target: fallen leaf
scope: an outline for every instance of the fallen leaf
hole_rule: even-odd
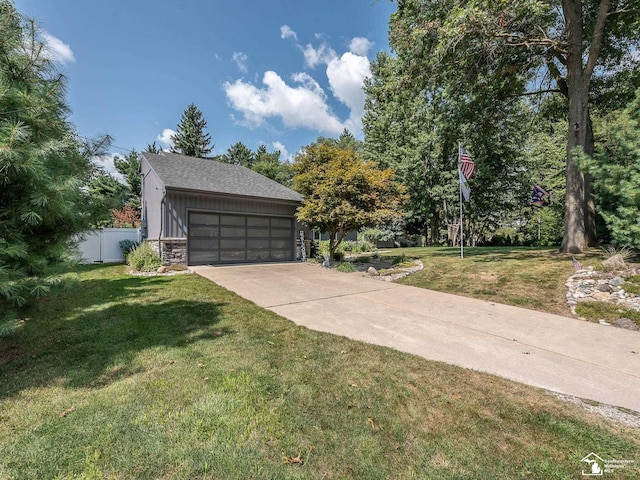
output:
[[[288,464],[292,464],[303,465],[304,463],[301,457],[301,453],[299,453],[298,456],[294,457],[285,457],[285,463]]]
[[[369,424],[370,424],[373,429],[377,429],[378,428],[374,422],[373,418],[368,418],[367,420]]]
[[[66,409],[60,414],[60,417],[64,418],[68,416],[68,415],[74,411],[75,411],[75,407],[71,407]]]

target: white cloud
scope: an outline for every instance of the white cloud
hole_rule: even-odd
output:
[[[45,49],[52,61],[63,64],[66,64],[75,62],[75,57],[73,52],[68,44],[44,31],[42,35],[44,42]]]
[[[365,79],[371,75],[369,60],[365,56],[356,55],[350,52],[346,52],[339,58],[335,58],[328,63],[326,72],[333,95],[350,109],[350,116],[346,126],[353,132],[357,132],[361,131],[362,125],[362,117],[364,114],[364,106],[365,94],[363,90],[363,84]]]
[[[293,160],[293,156],[287,150],[285,146],[280,142],[276,141],[271,144],[274,149],[280,151],[280,159],[288,162]]]
[[[293,80],[303,84],[295,87],[288,86],[278,74],[272,71],[266,71],[262,81],[266,88],[259,88],[250,83],[238,80],[232,83],[226,82],[224,86],[227,97],[232,107],[243,114],[245,125],[252,127],[262,126],[267,118],[280,117],[285,126],[293,128],[303,127],[329,134],[338,134],[342,131],[343,126],[339,119],[332,113],[326,102],[326,98],[317,83],[309,88],[311,78],[307,76],[296,75]]]
[[[233,55],[233,60],[236,64],[241,72],[246,73],[247,71],[247,67],[246,63],[248,58],[247,55],[242,52],[234,52]]]
[[[350,41],[349,51],[357,55],[366,56],[371,48],[373,47],[374,43],[364,37],[355,37]]]
[[[98,167],[114,177],[121,183],[126,184],[126,180],[122,174],[115,168],[114,160],[116,156],[122,156],[122,155],[111,153],[111,154],[96,156],[91,157],[91,161]]]
[[[351,40],[348,51],[340,56],[324,41],[318,46],[299,44],[296,33],[288,26],[284,25],[280,27],[282,39],[293,39],[293,44],[303,53],[305,66],[312,68],[322,64],[326,64],[326,74],[331,92],[334,98],[349,108],[349,118],[342,122],[330,108],[327,95],[317,80],[304,71],[293,74],[291,78],[296,86],[289,85],[275,72],[267,70],[262,79],[263,87],[256,86],[258,79],[252,83],[239,80],[224,83],[224,87],[230,106],[242,114],[243,118],[239,123],[249,127],[263,126],[269,118],[279,117],[286,127],[303,127],[318,131],[324,134],[337,135],[346,127],[356,135],[361,134],[365,95],[363,89],[364,80],[371,75],[369,60],[366,55],[374,43],[363,37],[356,37]]]
[[[319,64],[327,64],[333,59],[337,57],[337,55],[335,51],[329,47],[326,43],[322,43],[318,48],[313,47],[311,44],[307,44],[302,50],[304,55],[305,60],[305,64],[309,67],[313,68]]]
[[[162,133],[157,135],[156,140],[163,144],[164,145],[169,148],[173,146],[174,145],[173,136],[177,133],[173,130],[168,128],[164,128],[166,129],[163,129]]]
[[[282,39],[286,39],[292,37],[297,43],[297,36],[296,32],[291,29],[288,25],[282,25],[280,28],[281,33],[281,37]]]
[[[327,97],[322,88],[317,81],[308,74],[303,72],[299,72],[292,75],[292,81],[299,83],[309,90],[315,93],[323,99]]]

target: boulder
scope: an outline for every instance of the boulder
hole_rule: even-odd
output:
[[[168,268],[166,266],[162,266],[157,269],[157,273],[162,274],[163,274],[168,272]]]
[[[375,267],[371,266],[367,269],[367,273],[372,276],[378,276],[379,274],[378,270]]]
[[[626,269],[626,264],[621,254],[616,254],[602,262],[603,267],[605,271],[617,271]]]
[[[617,327],[636,331],[640,330],[636,324],[631,320],[627,318],[620,318],[618,319],[613,321],[613,325]]]

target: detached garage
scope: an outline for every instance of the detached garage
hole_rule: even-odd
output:
[[[149,243],[160,252],[164,264],[180,264],[195,265],[291,261],[297,258],[296,239],[302,227],[295,221],[295,213],[302,200],[302,195],[245,167],[164,152],[159,154],[143,153],[141,158],[142,188],[142,216],[143,234]]]

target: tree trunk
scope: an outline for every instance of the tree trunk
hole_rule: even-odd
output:
[[[591,180],[588,176],[586,180],[574,161],[574,148],[579,147],[588,154],[593,154],[593,137],[589,113],[589,89],[591,78],[599,57],[604,37],[605,26],[611,9],[611,0],[600,0],[589,47],[586,63],[583,67],[584,43],[582,0],[563,0],[562,4],[566,25],[568,47],[566,56],[567,82],[569,101],[569,132],[567,144],[567,162],[566,177],[567,189],[565,201],[565,225],[561,251],[569,253],[577,253],[583,250],[587,243],[597,243],[595,232],[595,207],[591,192]]]
[[[585,226],[585,235],[587,244],[591,247],[598,247],[599,242],[596,231],[596,221],[595,200],[593,194],[593,175],[584,173],[584,192]],[[587,130],[584,148],[584,152],[591,157],[593,157],[594,151],[594,142],[593,127],[590,114],[590,110],[587,113]]]
[[[564,229],[561,251],[567,253],[578,253],[582,251],[585,245],[585,224],[584,177],[574,160],[574,149],[585,145],[587,126],[588,98],[588,90],[583,89],[582,41],[583,37],[582,24],[582,6],[580,0],[563,0],[564,11],[567,24],[568,43],[567,64],[567,82],[569,98],[569,109],[567,151],[566,186]]]

